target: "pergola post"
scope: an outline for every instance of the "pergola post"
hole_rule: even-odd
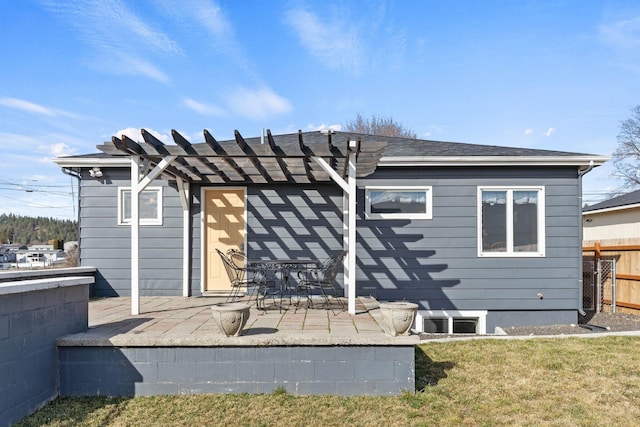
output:
[[[140,192],[139,188],[140,180],[140,158],[135,155],[131,157],[131,248],[131,315],[138,315],[140,312],[139,285],[139,196]]]
[[[348,189],[348,246],[346,259],[348,276],[345,281],[348,288],[348,314],[355,314],[356,288],[356,193],[356,153],[357,141],[349,141],[348,164],[348,175],[347,179]]]
[[[177,184],[180,198],[183,210],[183,289],[182,293],[184,297],[190,296],[190,235],[190,227],[191,223],[190,218],[190,184],[181,179],[177,179]]]
[[[345,180],[323,159],[319,157],[311,157],[343,190],[343,248],[346,252],[344,268],[344,278],[346,295],[348,300],[348,312],[355,315],[356,289],[356,193],[356,157],[357,141],[349,141],[349,148],[347,160],[347,179]]]
[[[130,155],[131,163],[131,296],[132,304],[131,311],[132,315],[140,315],[139,278],[139,264],[140,260],[139,243],[140,220],[139,209],[139,197],[141,192],[175,160],[176,156],[166,156],[143,178],[140,169],[142,163],[139,155]]]

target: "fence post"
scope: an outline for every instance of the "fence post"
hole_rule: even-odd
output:
[[[616,260],[612,258],[611,263],[611,276],[612,298],[612,313],[616,313]]]

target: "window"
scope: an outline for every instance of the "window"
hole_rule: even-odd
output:
[[[486,334],[486,322],[487,310],[470,310],[458,311],[454,310],[450,311],[444,310],[419,310],[416,317],[416,329],[421,332],[428,333],[457,334]]]
[[[162,187],[149,187],[140,193],[139,203],[140,225],[162,225]],[[131,191],[129,187],[120,187],[118,199],[118,225],[131,225]]]
[[[367,219],[432,219],[432,192],[431,187],[394,187],[386,186],[384,187],[367,187],[365,193],[366,205],[365,210]]]
[[[487,257],[545,256],[545,200],[543,187],[478,187],[478,256]]]

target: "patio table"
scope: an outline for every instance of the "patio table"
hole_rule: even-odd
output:
[[[249,260],[248,263],[249,268],[258,269],[265,272],[265,276],[268,281],[268,272],[275,274],[280,273],[280,286],[277,285],[273,296],[280,296],[281,299],[288,296],[290,300],[295,288],[291,286],[291,270],[305,270],[309,268],[313,268],[318,266],[320,261],[316,259],[305,259],[279,259],[257,260]],[[282,302],[280,302],[280,309],[282,309]]]

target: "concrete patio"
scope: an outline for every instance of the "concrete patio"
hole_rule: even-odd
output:
[[[241,336],[226,337],[214,323],[211,306],[225,300],[219,297],[141,297],[141,315],[131,315],[131,299],[121,297],[89,301],[89,330],[64,336],[57,340],[61,396],[125,396],[215,393],[269,393],[281,387],[293,394],[394,395],[415,389],[414,355],[419,339],[417,335],[392,337],[382,331],[377,300],[369,298],[358,298],[356,314],[351,315],[336,306],[331,309],[315,304],[314,308],[308,308],[304,299],[299,304],[289,305],[288,299],[283,302],[283,310],[275,303],[265,312],[252,305],[249,319]]]
[[[224,301],[223,297],[141,297],[141,314],[137,316],[131,315],[131,299],[124,297],[93,300],[89,302],[89,329],[85,332],[58,338],[58,346],[137,346],[283,346],[304,345],[309,346],[344,345],[409,345],[419,343],[419,337],[415,335],[393,337],[384,333],[381,326],[380,311],[376,299],[362,297],[357,299],[355,315],[350,315],[333,300],[331,309],[318,303],[312,308],[308,308],[305,300],[289,302],[285,300],[281,311],[278,304],[272,304],[266,311],[257,309],[254,302],[251,307],[249,319],[241,337],[227,337],[219,331],[212,318],[211,306]]]

